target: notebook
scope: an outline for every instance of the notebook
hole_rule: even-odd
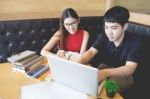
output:
[[[52,80],[54,80],[54,81],[59,83],[65,86],[66,86],[70,87],[74,89],[90,95],[97,96],[98,96],[98,69],[88,66],[71,61],[57,57],[58,56],[54,56],[50,55],[52,56],[47,56],[49,66],[51,70],[52,76]]]

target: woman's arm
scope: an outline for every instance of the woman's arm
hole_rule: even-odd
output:
[[[46,56],[48,54],[52,54],[54,53],[50,52],[60,39],[61,33],[58,31],[57,31],[46,44],[42,49],[41,51],[41,55]]]
[[[83,54],[87,49],[88,42],[89,38],[89,33],[86,31],[84,31],[83,40],[80,51],[80,54]]]

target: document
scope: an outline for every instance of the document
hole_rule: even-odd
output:
[[[87,94],[76,90],[68,87],[59,83],[58,83],[54,81],[46,81],[42,82],[30,85],[23,86],[21,89],[21,94],[20,99],[87,99]]]

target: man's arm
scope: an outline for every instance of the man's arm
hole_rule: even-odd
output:
[[[78,62],[82,64],[88,64],[89,62],[97,53],[98,52],[97,49],[96,49],[93,47],[92,47],[80,56]]]
[[[108,69],[109,74],[110,76],[119,75],[132,75],[135,71],[138,65],[138,63],[130,61],[127,61],[125,65],[126,66],[117,67],[119,68]]]
[[[98,79],[103,80],[107,78],[105,77],[115,76],[128,75],[132,75],[135,71],[138,65],[138,63],[130,61],[127,61],[125,65],[123,66],[122,66],[116,68],[112,68],[108,69],[100,70],[99,74],[100,76],[99,75],[100,78]]]

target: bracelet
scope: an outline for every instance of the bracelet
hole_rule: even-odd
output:
[[[67,59],[68,61],[70,58],[70,53]]]
[[[69,60],[70,60],[71,56],[73,55],[69,53],[69,55],[67,55],[66,59]]]

